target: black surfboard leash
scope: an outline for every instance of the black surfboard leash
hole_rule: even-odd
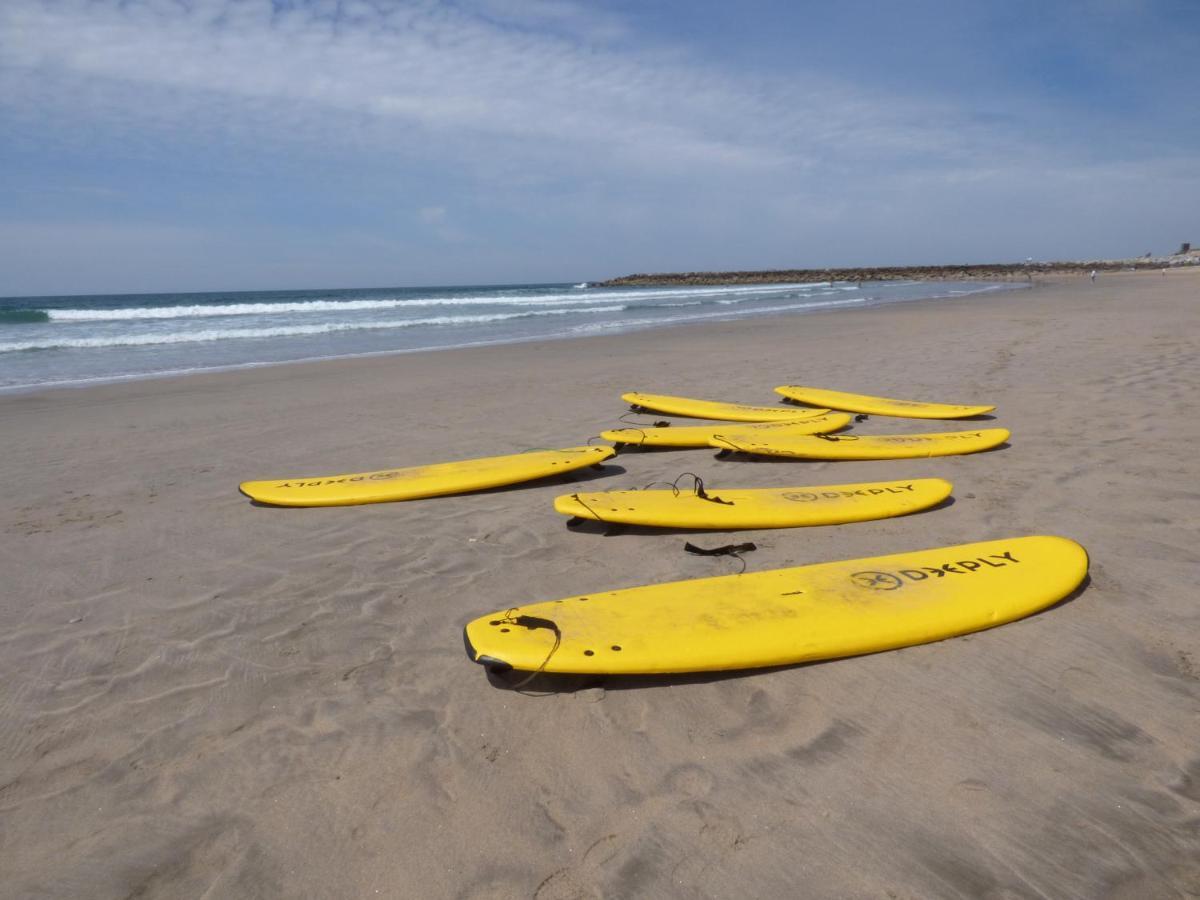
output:
[[[554,643],[541,664],[527,676],[518,682],[508,685],[511,690],[518,691],[533,680],[537,675],[541,674],[561,645],[562,635],[557,623],[550,619],[525,615],[516,615],[519,608],[509,608],[501,619],[495,620],[493,624],[500,624],[513,625],[526,628],[530,630],[545,629],[551,630],[554,635]]]
[[[684,546],[685,551],[696,555],[709,556],[731,556],[741,561],[742,567],[738,574],[742,574],[746,571],[747,565],[746,561],[740,554],[758,549],[754,542],[748,542],[737,544],[730,544],[710,549],[701,548],[687,541]]]

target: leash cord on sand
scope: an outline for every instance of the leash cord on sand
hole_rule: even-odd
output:
[[[755,550],[757,546],[752,542],[725,545],[721,547],[710,549],[704,549],[687,542],[684,547],[685,551],[698,555],[709,556],[729,555],[736,558],[741,562],[742,567],[738,574],[742,574],[746,571],[747,565],[746,560],[739,554]]]

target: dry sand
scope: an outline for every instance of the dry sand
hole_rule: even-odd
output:
[[[0,468],[8,497],[0,516],[0,894],[6,897],[518,897],[1157,898],[1200,896],[1200,609],[1198,598],[1200,274],[1061,279],[1020,291],[867,310],[674,328],[619,336],[302,365],[0,397]],[[972,636],[873,656],[736,676],[554,680],[551,695],[529,697],[497,688],[464,655],[459,629],[474,616],[533,600],[736,571],[736,560],[685,555],[683,542],[726,543],[725,535],[571,533],[550,505],[563,483],[416,502],[315,510],[253,507],[235,488],[245,478],[329,474],[577,444],[617,420],[622,390],[644,390],[769,404],[780,382],[952,402],[996,402],[1012,446],[973,456],[895,462],[801,463],[718,461],[704,449],[621,455],[590,487],[630,487],[696,470],[715,488],[944,475],[956,484],[954,505],[898,520],[735,535],[759,544],[750,571],[1016,535],[1055,533],[1075,538],[1091,552],[1091,584],[1074,600],[1028,620]],[[921,422],[871,418],[861,431],[928,430]]]

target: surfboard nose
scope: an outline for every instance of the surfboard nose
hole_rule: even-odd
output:
[[[569,516],[579,516],[587,514],[584,506],[580,503],[575,494],[569,495],[560,495],[554,499],[554,507],[555,511],[561,514]]]

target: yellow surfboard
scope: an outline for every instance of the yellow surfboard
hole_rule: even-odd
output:
[[[673,490],[639,490],[568,494],[555,498],[554,509],[561,514],[600,522],[663,527],[730,530],[734,529],[773,528],[836,524],[894,517],[915,512],[937,505],[949,496],[953,487],[948,481],[936,478],[881,482],[760,489],[735,489],[704,487],[701,493],[693,489]]]
[[[868,460],[918,458],[975,453],[997,447],[1008,439],[1010,432],[1002,427],[970,431],[898,435],[779,435],[766,438],[739,431],[729,431],[712,436],[711,446],[723,450],[770,456],[830,460]]]
[[[649,411],[663,414],[728,421],[760,422],[790,420],[827,414],[832,410],[825,408],[804,409],[793,406],[753,406],[674,396],[633,392],[622,394],[622,399],[631,404],[635,411]]]
[[[601,432],[600,437],[620,445],[631,445],[651,447],[708,447],[711,436],[729,428],[727,423],[715,422],[708,425],[692,426],[628,427]],[[738,433],[767,434],[810,434],[834,432],[846,427],[850,424],[852,417],[845,413],[831,413],[784,421],[739,425]]]
[[[901,400],[829,390],[797,385],[785,385],[774,388],[775,392],[789,399],[812,405],[826,406],[835,409],[854,412],[899,417],[930,419],[952,419],[984,414],[995,409],[994,405],[959,405]]]
[[[415,499],[480,490],[532,480],[597,464],[615,455],[613,448],[605,446],[581,446],[575,447],[372,472],[328,476],[245,482],[240,485],[241,492],[254,500],[271,505],[301,507],[353,505]]]
[[[1039,611],[1069,595],[1084,580],[1089,562],[1084,548],[1063,537],[1039,536],[1004,539],[869,558],[601,592],[512,608],[475,619],[464,628],[469,658],[500,672],[511,669],[557,673],[632,674],[669,673],[754,668],[857,655],[939,640],[1004,624]]]

